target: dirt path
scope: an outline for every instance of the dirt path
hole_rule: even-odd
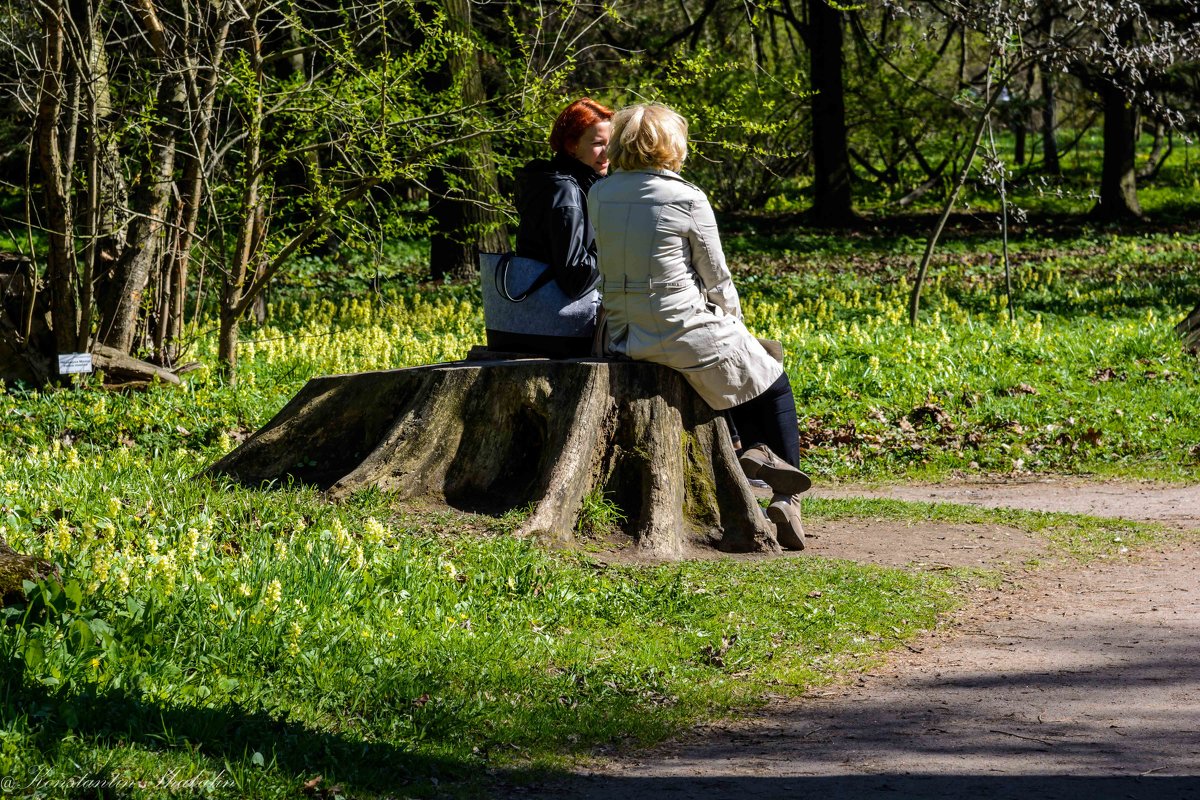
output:
[[[773,704],[754,717],[697,728],[679,741],[595,766],[595,771],[539,788],[536,796],[629,800],[633,798],[973,798],[1200,799],[1200,552],[1187,541],[1088,566],[1016,574],[1015,585],[981,597],[944,629],[892,655],[882,667],[840,686]],[[1030,482],[1024,484],[837,488],[827,495],[865,495],[1081,512],[1162,521],[1182,529],[1200,528],[1200,487]],[[932,526],[831,522],[816,530],[815,553],[891,564],[1015,564],[1041,550],[1036,539],[1001,526]]]
[[[996,508],[1005,507],[1031,510],[1054,511],[1159,522],[1182,528],[1200,528],[1200,485],[1183,486],[1145,482],[1090,481],[1076,478],[1047,478],[1043,479],[1016,479],[1004,482],[963,481],[956,483],[933,485],[915,483],[878,487],[843,485],[816,489],[824,497],[856,496],[890,498],[909,501],[948,502]]]

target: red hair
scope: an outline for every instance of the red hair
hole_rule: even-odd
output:
[[[549,142],[554,152],[565,153],[572,144],[578,142],[582,135],[590,126],[612,119],[613,111],[588,97],[583,97],[567,106],[557,117],[552,127]]]

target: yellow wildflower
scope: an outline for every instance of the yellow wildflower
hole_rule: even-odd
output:
[[[183,538],[182,549],[182,555],[185,563],[190,563],[194,562],[197,556],[200,535],[198,530],[194,527],[188,528]]]
[[[65,518],[61,518],[56,521],[55,528],[55,533],[57,537],[57,549],[61,552],[65,553],[69,551],[71,546],[71,533],[69,524]]]
[[[288,652],[293,656],[298,655],[300,651],[300,641],[302,634],[302,628],[298,621],[292,621],[289,625],[286,637]]]
[[[364,524],[364,539],[373,544],[381,543],[387,537],[389,532],[385,526],[373,517],[369,517]]]
[[[279,606],[282,596],[282,588],[279,579],[274,579],[267,585],[264,597],[264,601],[268,607],[274,610]]]

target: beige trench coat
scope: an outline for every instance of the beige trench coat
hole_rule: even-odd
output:
[[[590,220],[595,230],[604,307],[608,315],[607,353],[666,365],[681,372],[706,402],[717,411],[757,398],[781,376],[783,367],[768,354],[742,322],[740,302],[725,260],[711,206],[702,190],[668,170],[617,171],[591,188],[588,199]]]

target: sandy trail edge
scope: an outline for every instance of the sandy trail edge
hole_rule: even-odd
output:
[[[1200,528],[1200,485],[1186,486],[1148,482],[1093,481],[1075,478],[1032,478],[993,482],[967,481],[934,485],[917,483],[882,486],[836,485],[814,489],[815,495],[825,497],[868,497],[929,502],[946,502],[987,507],[1062,512],[1157,522],[1184,529]]]
[[[1193,533],[1182,543],[1144,549],[1120,560],[1022,574],[1003,592],[980,595],[946,627],[893,654],[881,668],[798,699],[779,699],[751,718],[698,727],[679,740],[650,750],[601,762],[586,773],[518,792],[525,796],[626,800],[639,797],[776,798],[1029,798],[1200,798],[1200,558]],[[1200,527],[1200,487],[1063,481],[1012,484],[833,488],[824,496],[870,496],[1063,511],[1159,521],[1184,530]],[[1034,543],[999,528],[968,528],[946,535],[945,526],[905,527],[908,541],[986,542],[983,562],[1018,561]],[[853,533],[860,538],[878,532],[880,551],[896,548],[896,525],[864,525]],[[841,530],[829,522],[814,552],[832,555]]]

